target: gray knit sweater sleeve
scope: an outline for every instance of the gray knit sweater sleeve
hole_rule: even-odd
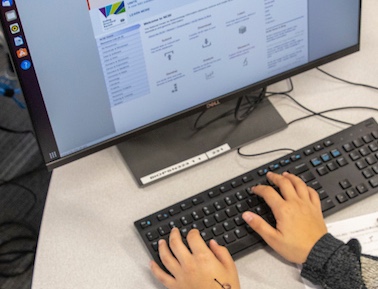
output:
[[[326,289],[367,289],[378,288],[378,258],[361,254],[361,248],[359,242],[354,239],[350,241],[346,244],[329,234],[325,234],[315,245],[309,255],[307,261],[303,265],[301,275],[316,285],[320,285]]]

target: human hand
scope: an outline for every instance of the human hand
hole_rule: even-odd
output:
[[[276,229],[271,226],[258,215],[251,212],[244,212],[243,218],[251,228],[257,232],[266,242],[270,246],[283,257],[289,261],[301,264],[305,262],[311,250],[317,241],[328,232],[323,219],[320,200],[317,192],[313,189],[309,187],[297,176],[287,173],[280,175],[269,172],[266,176],[280,189],[281,195],[276,192],[271,186],[257,186],[253,188],[253,192],[257,195],[263,198],[270,207],[276,219]]]
[[[200,288],[213,289],[240,289],[239,281],[236,266],[231,256],[226,248],[219,245],[213,240],[210,241],[210,249],[206,244],[200,235],[198,230],[194,229],[189,232],[187,239],[190,250],[186,247],[182,241],[181,235],[178,229],[174,228],[171,232],[169,239],[169,247],[165,240],[159,240],[159,254],[162,262],[166,268],[172,275],[168,274],[159,267],[155,261],[150,262],[152,272],[157,279],[165,286],[170,289],[196,289]]]

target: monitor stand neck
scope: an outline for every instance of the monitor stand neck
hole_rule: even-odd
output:
[[[198,120],[199,114],[192,115],[178,120],[130,139],[117,145],[119,150],[131,172],[139,185],[144,186],[172,175],[233,150],[263,137],[279,131],[287,127],[286,123],[267,98],[263,98],[249,115],[241,121],[236,119],[234,113],[228,113],[235,108],[239,100],[231,100],[209,110]],[[207,123],[199,128],[194,127],[196,122]],[[226,116],[219,118],[220,115]]]

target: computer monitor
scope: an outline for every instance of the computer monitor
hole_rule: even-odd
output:
[[[307,70],[360,50],[361,0],[266,0],[262,1],[240,0],[132,0],[128,1],[112,0],[1,0],[1,23],[34,127],[37,138],[47,167],[52,169],[117,143],[139,184],[144,185],[212,158],[252,140],[282,129],[287,125],[267,99],[252,96],[249,101],[260,103],[245,121],[235,120],[229,113],[241,97]],[[192,127],[197,122],[210,123],[197,129]],[[200,118],[198,113],[215,106]]]

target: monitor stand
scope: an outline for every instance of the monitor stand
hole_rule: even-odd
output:
[[[233,114],[229,115],[211,123],[200,130],[196,130],[194,126],[199,114],[195,114],[178,120],[141,135],[132,138],[118,145],[118,148],[131,172],[140,186],[144,186],[194,166],[261,138],[279,131],[287,127],[286,123],[267,98],[263,98],[263,100],[244,121],[236,121]],[[207,111],[202,117],[200,123],[205,122],[235,108],[237,100],[231,100]]]

